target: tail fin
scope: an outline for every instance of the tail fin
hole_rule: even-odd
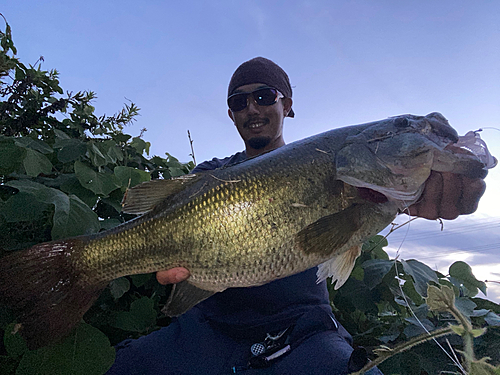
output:
[[[77,324],[99,295],[105,285],[89,285],[90,279],[75,267],[75,258],[86,241],[83,236],[66,240],[39,244],[29,249],[11,254],[0,259],[0,302],[13,310],[22,328],[21,333],[26,339],[31,350],[55,342],[67,334]]]

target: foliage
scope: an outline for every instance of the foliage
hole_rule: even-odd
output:
[[[46,71],[41,68],[42,57],[34,66],[26,66],[17,59],[9,25],[1,34],[0,72],[0,256],[38,243],[77,235],[94,233],[111,228],[134,217],[121,213],[121,200],[126,189],[152,178],[167,178],[184,174],[194,167],[193,163],[181,163],[171,155],[149,157],[150,143],[140,137],[132,137],[124,132],[124,127],[135,119],[139,110],[134,103],[130,103],[113,116],[95,116],[92,102],[96,95],[91,92],[63,93],[55,70]],[[167,292],[149,275],[139,275],[114,281],[83,319],[90,324],[83,323],[66,339],[53,347],[29,351],[19,335],[8,311],[0,310],[0,325],[4,339],[0,347],[0,373],[33,374],[97,374],[105,372],[114,361],[114,345],[126,338],[135,338],[169,323],[159,312],[159,306],[165,303]]]
[[[27,66],[18,61],[8,24],[5,31],[0,33],[0,249],[0,255],[28,247],[36,243],[109,229],[133,217],[122,213],[120,203],[127,188],[147,180],[182,175],[193,167],[192,163],[183,164],[170,155],[149,157],[149,143],[140,137],[132,137],[124,132],[125,126],[133,121],[139,110],[132,102],[114,116],[95,116],[92,102],[96,96],[93,92],[64,93],[59,84],[57,71],[42,71],[41,59],[33,66]],[[451,267],[447,277],[416,260],[390,260],[384,249],[388,242],[378,235],[363,245],[363,252],[346,284],[338,290],[330,289],[332,307],[337,317],[353,336],[356,344],[379,354],[386,360],[379,367],[387,374],[434,374],[445,371],[459,372],[452,362],[433,341],[416,345],[425,328],[437,336],[452,322],[460,321],[455,331],[462,337],[480,335],[472,339],[476,356],[491,357],[491,364],[500,364],[500,306],[476,296],[479,290],[486,292],[484,283],[476,279],[466,263],[456,262]],[[160,311],[168,296],[169,288],[159,285],[152,273],[121,278],[111,282],[72,334],[56,345],[32,351],[28,350],[9,311],[0,308],[0,328],[4,339],[0,346],[0,368],[3,374],[103,374],[114,360],[113,346],[125,339],[140,337],[168,324],[169,320]],[[444,346],[446,337],[468,366],[478,373],[494,373],[490,364],[471,358],[471,338],[465,346],[456,334],[436,339]],[[415,347],[387,359],[387,349],[392,353],[409,342]],[[434,300],[436,289],[447,292],[444,307]],[[468,326],[459,314],[473,325]]]
[[[330,285],[330,295],[333,309],[338,319],[353,336],[355,344],[369,349],[372,353],[371,357],[384,374],[438,374],[444,371],[462,373],[446,352],[461,359],[460,365],[469,371],[481,367],[491,369],[493,364],[500,365],[500,306],[492,302],[475,297],[483,283],[475,278],[469,266],[462,261],[451,264],[448,276],[442,275],[417,260],[390,260],[383,248],[388,242],[381,236],[376,236],[363,245],[363,252],[357,262],[349,280],[337,291]],[[477,355],[484,356],[481,361],[475,360],[473,345]],[[491,358],[491,363],[485,362],[486,357]],[[452,344],[453,350],[449,348],[447,340]],[[456,321],[460,324],[450,328]],[[462,336],[462,341],[453,333]]]

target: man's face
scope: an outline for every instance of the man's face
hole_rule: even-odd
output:
[[[249,95],[247,105],[243,110],[234,112],[228,109],[228,113],[237,128],[240,135],[245,143],[247,156],[254,156],[274,149],[284,145],[283,132],[283,121],[290,110],[292,103],[291,98],[281,98],[275,104],[268,106],[259,106],[255,101],[251,95]],[[251,92],[261,87],[267,87],[267,85],[258,83],[238,87],[234,93],[242,93]]]

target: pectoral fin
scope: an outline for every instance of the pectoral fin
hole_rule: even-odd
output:
[[[165,180],[158,179],[145,182],[127,190],[122,201],[122,211],[131,214],[143,214],[152,210],[157,205],[169,197],[181,191],[199,179],[200,175],[192,174]]]
[[[216,292],[201,289],[191,284],[187,281],[184,281],[177,284],[174,284],[168,300],[162,311],[162,312],[171,317],[180,315],[187,311],[200,302],[212,296]]]
[[[332,277],[332,282],[337,281],[334,288],[336,290],[340,288],[348,279],[354,267],[355,262],[357,258],[361,253],[361,245],[357,245],[352,247],[347,251],[340,254],[325,262],[318,266],[317,277],[318,277],[317,281],[318,283],[324,280],[328,277]]]
[[[309,225],[298,233],[296,240],[299,247],[306,253],[317,253],[326,255],[333,254],[338,249],[347,243],[349,240],[362,225],[362,212],[363,205],[355,204],[346,209],[334,214],[326,216]]]

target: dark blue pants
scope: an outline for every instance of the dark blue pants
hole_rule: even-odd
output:
[[[244,375],[265,374],[332,374],[347,374],[349,359],[353,350],[349,342],[352,338],[337,321],[321,330],[327,312],[313,305],[310,311],[304,313],[295,324],[295,336],[292,341],[292,350],[271,362],[268,368],[248,368],[247,364],[252,355],[250,351],[251,345],[264,340],[265,336],[258,340],[259,332],[249,332],[246,338],[239,333],[237,337],[211,324],[196,307],[174,321],[167,327],[135,340],[126,340],[117,346],[117,355],[115,363],[108,373],[112,375],[139,374],[211,374],[240,374]],[[376,369],[370,374],[381,374]],[[329,314],[326,319],[331,319]]]

